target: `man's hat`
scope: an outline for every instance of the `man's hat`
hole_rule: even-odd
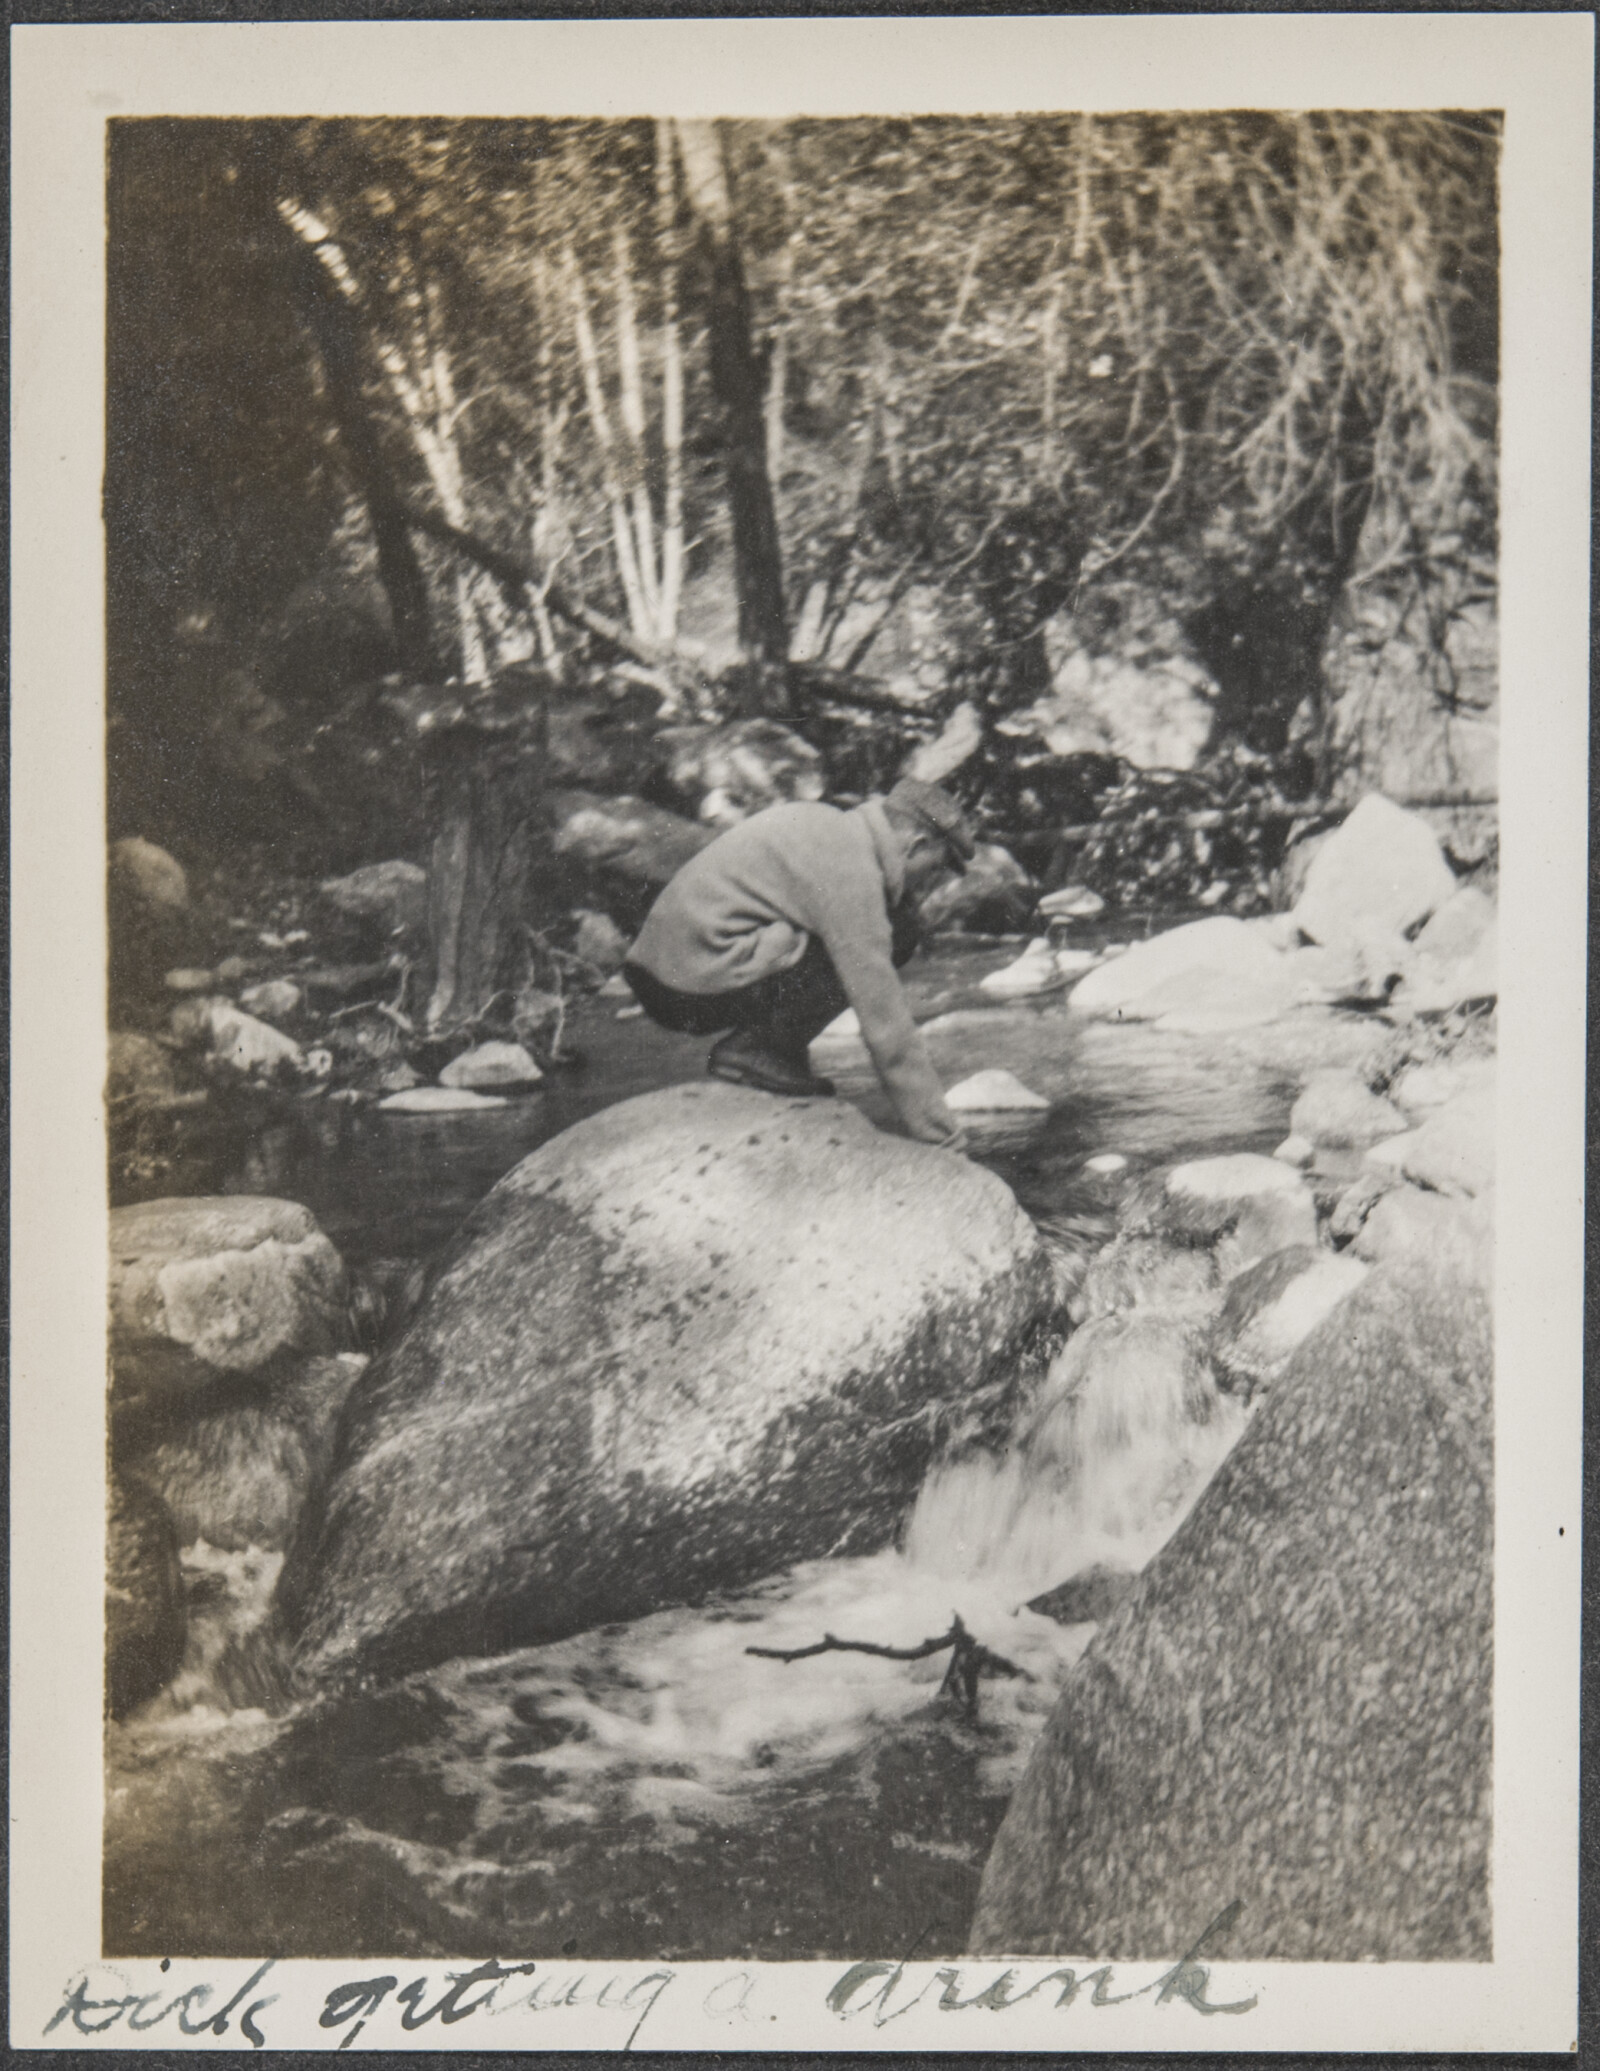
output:
[[[919,822],[944,841],[954,863],[961,868],[974,857],[976,847],[973,831],[965,813],[955,799],[938,786],[912,778],[901,778],[889,792],[886,803]]]

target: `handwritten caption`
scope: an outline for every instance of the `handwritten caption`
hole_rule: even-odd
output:
[[[367,2031],[367,2046],[393,2046],[437,2022],[435,2033],[469,2021],[586,2008],[614,2018],[620,2048],[629,2049],[669,1994],[691,2014],[724,2025],[781,2019],[769,2003],[781,1997],[782,1969],[732,1968],[706,1987],[703,1969],[691,1980],[674,1967],[573,1972],[534,1962],[485,1961],[463,1970],[419,1974],[403,1983],[396,1972],[349,1977],[326,1991],[311,2034],[300,2019],[285,2020],[281,2036],[266,2017],[286,1996],[271,1988],[278,1964],[264,1961],[229,1995],[209,1977],[187,1982],[171,1975],[167,1960],[159,1988],[139,1990],[113,1965],[102,1963],[75,1972],[42,2033],[46,2038],[65,2028],[84,2037],[157,2031],[230,2044],[234,2031],[252,2046],[348,2048]],[[1028,2002],[1041,2009],[1104,2008],[1148,1998],[1157,2007],[1177,2002],[1202,2015],[1248,2013],[1258,1997],[1221,2001],[1210,1996],[1211,1971],[1200,1950],[1238,1918],[1237,1903],[1208,1926],[1183,1957],[1146,1982],[1124,1987],[1109,1962],[1086,1969],[1009,1967],[993,1972],[969,1965],[865,1961],[850,1964],[822,1993],[822,2008],[837,2020],[883,2027],[923,2007],[940,2014],[1004,2013]],[[793,2013],[793,1998],[783,1994],[783,2011]]]

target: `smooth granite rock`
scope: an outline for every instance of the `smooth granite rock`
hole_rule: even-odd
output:
[[[1054,1302],[1049,1256],[1001,1180],[958,1156],[883,1134],[838,1101],[791,1101],[707,1081],[623,1102],[565,1132],[522,1161],[469,1216],[401,1339],[363,1375],[344,1410],[334,1476],[290,1554],[279,1598],[304,1673],[317,1680],[536,1642],[749,1582],[795,1560],[888,1543],[944,1431],[992,1427],[1016,1382],[1017,1351]]]
[[[1472,1283],[1418,1267],[1380,1267],[1302,1343],[1196,1507],[1074,1667],[1008,1811],[984,1874],[971,1947],[993,1956],[1085,1955],[1121,1961],[1177,1959],[1236,1900],[1238,1920],[1207,1954],[1259,1961],[1485,1961],[1491,1956],[1492,1338],[1488,1301]]]

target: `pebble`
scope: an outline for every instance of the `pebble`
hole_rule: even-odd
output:
[[[1109,1175],[1125,1170],[1129,1161],[1124,1155],[1111,1152],[1096,1155],[1085,1161],[1084,1170],[1101,1175]]]
[[[644,1017],[645,1010],[642,1005],[634,1004],[621,1007],[616,1010],[614,1018],[620,1021]]]
[[[478,1045],[452,1059],[439,1074],[441,1088],[470,1091],[526,1086],[538,1083],[543,1075],[536,1061],[522,1045],[513,1042],[490,1041]]]
[[[1044,936],[1031,941],[1023,955],[1012,964],[987,975],[979,981],[980,989],[999,996],[1025,996],[1054,989],[1063,983],[1066,975],[1059,967],[1057,954]]]
[[[958,1112],[990,1112],[1024,1110],[1047,1110],[1050,1102],[1024,1085],[1010,1071],[992,1067],[970,1076],[949,1089],[945,1096],[947,1106]]]
[[[214,976],[210,970],[194,968],[178,968],[167,971],[164,976],[164,985],[171,991],[181,993],[203,993],[211,991],[214,985]]]

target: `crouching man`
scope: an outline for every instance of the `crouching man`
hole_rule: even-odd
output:
[[[908,779],[851,811],[809,801],[778,804],[729,829],[678,872],[653,905],[623,971],[636,996],[653,1019],[671,1031],[723,1035],[708,1057],[711,1075],[784,1096],[832,1094],[832,1085],[809,1069],[808,1044],[848,1006],[853,1007],[877,1071],[908,1133],[920,1141],[958,1149],[963,1143],[896,974],[917,947],[917,907],[941,878],[964,869],[974,850],[973,834],[958,804],[938,787]]]

